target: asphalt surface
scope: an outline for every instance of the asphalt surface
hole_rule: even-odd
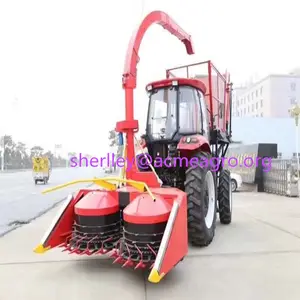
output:
[[[58,208],[52,210],[40,218],[0,238],[0,299],[25,300],[51,300],[55,299],[90,300],[100,299],[121,300],[180,300],[184,299],[195,300],[231,300],[235,299],[242,300],[300,300],[300,198],[287,198],[274,195],[253,193],[235,193],[233,198],[234,210],[233,224],[226,226],[218,224],[214,241],[206,248],[191,248],[187,257],[180,263],[158,284],[148,283],[145,274],[114,265],[105,257],[90,258],[68,254],[57,249],[52,250],[42,255],[35,254],[32,250],[38,243],[54,217]]]
[[[9,170],[2,170],[4,171],[0,170],[0,173],[11,173],[22,172],[31,171],[28,169],[13,169]]]
[[[47,211],[58,203],[70,193],[81,187],[87,186],[87,184],[82,184],[73,186],[47,194],[41,196],[41,193],[44,189],[64,183],[75,179],[99,177],[103,175],[103,171],[98,168],[67,168],[53,169],[48,184],[44,185],[41,183],[35,186],[31,171],[27,171],[11,173],[0,173],[0,236],[10,231],[23,224],[28,222]]]

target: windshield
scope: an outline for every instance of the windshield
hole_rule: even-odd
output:
[[[179,133],[184,134],[195,133],[199,133],[201,130],[202,118],[199,93],[193,88],[186,86],[184,86],[179,88]]]
[[[179,128],[179,134],[192,134],[201,132],[202,126],[202,120],[201,101],[203,97],[202,93],[191,87],[187,86],[180,86],[177,90],[173,87],[157,89],[150,94],[150,103],[148,119],[148,133],[152,139],[172,139],[175,133]],[[178,90],[179,100],[178,106],[179,110],[179,119],[177,123],[177,92]]]
[[[148,119],[148,124],[147,122],[148,129],[148,133],[152,139],[171,139],[176,131],[177,127],[176,118],[176,97],[177,93],[174,87],[168,87],[154,90],[150,95],[150,103]]]

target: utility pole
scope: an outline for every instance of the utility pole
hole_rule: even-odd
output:
[[[300,111],[300,107],[297,103],[293,108],[289,110],[289,111],[291,115],[295,120],[296,132],[296,148],[297,166],[297,177],[299,178],[299,143],[299,121]]]

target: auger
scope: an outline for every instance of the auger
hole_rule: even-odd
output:
[[[124,267],[150,270],[148,280],[156,284],[188,254],[188,243],[199,247],[208,246],[213,240],[215,233],[217,212],[222,224],[230,224],[232,215],[232,198],[230,172],[219,163],[218,167],[194,162],[215,157],[224,157],[231,141],[231,85],[228,74],[222,75],[210,61],[178,67],[166,71],[166,79],[148,84],[146,88],[149,98],[149,108],[145,134],[141,136],[139,147],[143,152],[146,148],[152,160],[148,170],[140,170],[136,162],[135,135],[139,128],[138,121],[134,119],[133,102],[133,91],[136,87],[138,52],[143,37],[148,28],[155,23],[160,25],[178,38],[184,45],[188,55],[194,54],[191,37],[164,12],[154,11],[147,15],[133,36],[128,47],[122,83],[125,93],[126,119],[116,123],[116,129],[124,143],[124,157],[134,163],[129,169],[124,166],[121,176],[78,180],[43,191],[47,193],[74,184],[88,182],[96,184],[99,188],[85,188],[68,197],[48,230],[35,250],[38,254],[54,248],[59,248],[71,254],[80,255],[106,255]],[[158,156],[170,160],[167,167],[156,167],[155,160]],[[176,165],[177,157],[186,158],[189,163],[186,167]],[[177,70],[186,72],[186,77],[175,77]],[[205,70],[205,74],[199,73],[200,68]]]

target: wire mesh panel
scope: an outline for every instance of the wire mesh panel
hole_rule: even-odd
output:
[[[269,172],[265,172],[263,177],[264,181],[264,192],[275,194],[287,196],[297,196],[298,198],[299,193],[298,189],[297,166],[297,161],[290,159],[272,159],[272,167]]]
[[[171,77],[192,78],[208,78],[208,61],[204,61],[206,62],[202,62],[194,64],[176,67],[167,70],[167,77]]]
[[[264,173],[264,191],[268,193],[270,193],[282,195],[286,195],[287,185],[287,170],[290,160],[274,159],[272,161],[272,167],[270,171]]]
[[[292,159],[291,163],[288,168],[287,175],[287,191],[286,195],[289,197],[299,197],[299,184],[298,186],[299,176],[298,171],[297,160],[293,159]]]
[[[183,68],[179,68],[168,70],[167,69],[166,76],[168,78],[189,78],[188,73],[188,67],[181,67]]]
[[[226,75],[222,75],[216,68],[211,61],[206,61],[199,63],[177,67],[167,70],[166,73],[167,78],[173,78],[177,77],[186,78],[193,78],[198,79],[205,84],[206,88],[206,92],[205,97],[208,108],[211,114],[210,126],[218,128],[225,132],[226,124],[226,113],[225,109],[226,99]]]

